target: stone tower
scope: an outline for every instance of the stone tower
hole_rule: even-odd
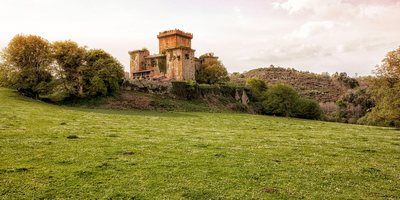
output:
[[[146,71],[146,56],[147,58],[150,54],[150,52],[148,50],[144,49],[143,50],[139,50],[133,51],[128,52],[130,56],[130,79],[134,79],[137,78],[133,76],[136,76],[131,72],[133,72],[137,73]],[[143,74],[141,73],[136,75],[138,75],[138,76]]]
[[[161,31],[157,37],[159,40],[159,52],[160,54],[164,54],[166,49],[176,48],[180,47],[184,47],[191,48],[191,41],[193,37],[193,34],[184,32],[180,30],[174,29],[176,30],[170,30],[162,32]]]
[[[195,59],[194,54],[195,50],[192,49],[187,47],[178,47],[176,48],[171,48],[166,50],[167,72],[166,74],[167,78],[171,79],[180,80],[194,80],[195,78]]]

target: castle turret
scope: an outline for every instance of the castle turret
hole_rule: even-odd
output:
[[[157,37],[159,40],[159,52],[160,54],[164,54],[166,50],[166,49],[182,47],[191,48],[191,41],[193,37],[193,34],[184,32],[180,30],[176,29],[175,30],[171,30],[162,32],[161,31]]]

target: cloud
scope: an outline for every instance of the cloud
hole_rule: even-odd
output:
[[[318,0],[288,0],[286,1],[274,2],[273,5],[275,9],[281,9],[287,11],[290,15],[313,16],[317,16],[321,19],[329,19],[327,20],[336,19],[345,19],[351,17],[356,17],[360,12],[360,8],[356,5],[351,4],[340,0],[322,0],[324,1]]]
[[[332,49],[329,49],[329,47],[326,47],[315,44],[289,44],[282,46],[277,47],[273,47],[262,49],[253,55],[246,57],[242,57],[239,59],[249,61],[254,60],[261,61],[267,63],[271,63],[285,61],[300,61],[304,59],[313,59],[316,57],[326,57],[331,56]]]
[[[303,24],[299,30],[295,30],[291,35],[291,37],[298,38],[306,38],[317,34],[322,33],[325,31],[329,31],[329,30],[334,28],[335,24],[334,22],[330,21],[311,21],[304,24]]]

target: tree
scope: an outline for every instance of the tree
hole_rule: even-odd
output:
[[[196,75],[196,80],[198,83],[213,84],[221,83],[225,82],[229,80],[228,73],[224,65],[219,61],[211,61],[205,64],[202,64],[199,70]]]
[[[50,67],[52,60],[50,56],[50,43],[46,40],[38,36],[30,35],[16,35],[10,42],[4,51],[2,55],[4,62],[3,70],[3,74],[13,74],[14,77],[7,76],[7,80],[14,79],[16,80],[11,82],[15,88],[21,93],[30,97],[39,98],[39,94],[44,94],[48,92],[48,85],[52,79],[52,76],[50,72]]]
[[[76,43],[72,41],[59,41],[53,43],[53,57],[56,61],[57,77],[60,83],[64,89],[67,96],[74,98],[74,97],[83,98],[93,96],[106,96],[115,93],[119,88],[120,83],[124,75],[123,67],[116,59],[102,49],[94,49],[88,50],[84,47],[81,47]]]
[[[91,96],[103,95],[102,96],[114,94],[119,88],[120,83],[122,83],[124,76],[124,72],[122,64],[118,62],[115,58],[103,50],[99,49],[91,49],[86,52],[85,58],[87,70],[84,71],[84,79],[85,83],[88,87],[88,91]],[[96,84],[95,88],[92,84]]]
[[[283,84],[277,84],[275,85],[274,85],[270,88],[264,94],[264,100],[262,103],[266,114],[281,116],[289,117],[293,117],[296,111],[297,107],[298,100],[300,97],[296,91],[290,86]]]
[[[387,125],[396,126],[400,126],[400,48],[395,50],[388,53],[383,61],[382,65],[377,67],[376,73],[377,77],[373,80],[370,89],[371,93],[376,105],[372,110],[368,117],[375,121],[384,121]]]
[[[333,76],[335,78],[339,81],[345,86],[352,89],[357,87],[359,86],[359,82],[354,78],[349,77],[346,72],[342,72],[340,73],[336,72]]]
[[[251,78],[246,80],[246,86],[251,92],[254,97],[258,100],[262,100],[263,96],[262,94],[268,89],[266,84],[263,80],[256,78]]]
[[[84,96],[84,88],[83,73],[87,68],[85,65],[86,47],[81,47],[75,42],[67,40],[69,41],[58,41],[53,43],[52,48],[52,55],[55,60],[57,64],[56,66],[58,77],[66,93],[71,96],[82,97]]]

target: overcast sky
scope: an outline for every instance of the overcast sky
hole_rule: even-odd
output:
[[[351,75],[355,74],[364,75],[370,74],[375,65],[379,64],[387,52],[400,47],[400,0],[219,0],[204,0],[198,1],[184,0],[17,0],[0,0],[0,47],[4,48],[14,35],[21,33],[39,35],[51,41],[70,39],[92,48],[102,48],[114,55],[128,70],[130,65],[127,51],[146,47],[153,53],[158,53],[158,41],[156,36],[160,31],[177,28],[194,34],[192,46],[198,56],[207,52],[215,52],[226,66],[229,72],[244,71],[273,64],[276,66],[289,67],[312,72],[327,72],[344,71]]]

